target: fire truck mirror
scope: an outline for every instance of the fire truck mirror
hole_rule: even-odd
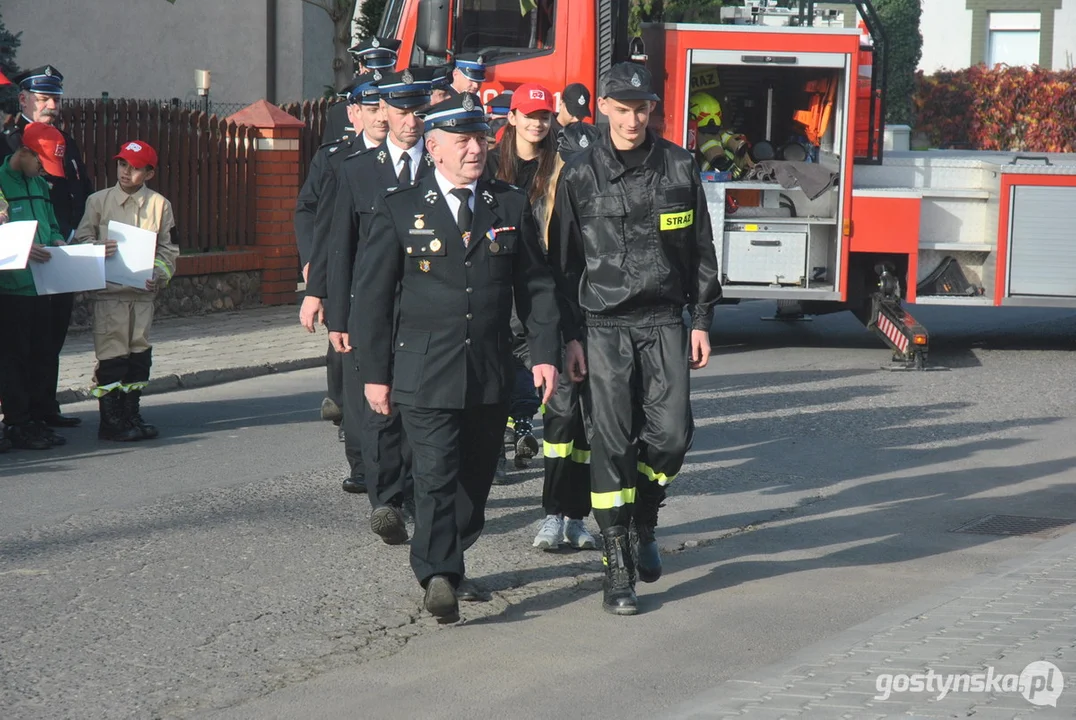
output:
[[[448,48],[449,4],[447,0],[420,0],[418,5],[416,23],[416,44],[424,52],[430,55],[444,55]]]

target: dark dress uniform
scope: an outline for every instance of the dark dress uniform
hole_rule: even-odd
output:
[[[627,547],[628,528],[633,519],[639,534],[639,578],[650,582],[660,577],[660,559],[653,533],[666,485],[678,474],[694,435],[690,402],[688,337],[682,318],[685,306],[691,307],[691,329],[708,331],[721,292],[710,220],[697,166],[691,154],[648,131],[646,141],[633,151],[617,151],[606,128],[596,144],[569,162],[560,176],[548,249],[578,289],[579,304],[584,314],[588,378],[582,398],[591,444],[592,508],[603,533],[607,563],[605,610],[619,614],[636,613],[633,551]],[[615,65],[604,78],[605,96],[625,101],[654,100],[647,69],[632,62]]]
[[[64,177],[45,176],[50,188],[50,197],[62,235],[66,241],[80,222],[85,211],[87,199],[94,190],[93,183],[83,161],[81,150],[73,138],[61,129],[65,142]],[[52,399],[53,411],[48,421],[51,426],[72,427],[80,423],[79,418],[60,416],[60,406],[56,398],[59,373],[59,356],[65,342],[72,315],[74,299],[74,293],[49,295],[51,305],[49,331],[51,347],[55,352],[49,356],[46,372],[52,387]],[[52,66],[46,65],[26,71],[11,79],[22,90],[40,94],[63,95],[63,75]],[[4,142],[0,144],[0,162],[20,147],[22,131],[31,120],[20,114],[15,121],[4,133]]]
[[[356,319],[366,310],[360,302],[353,307],[357,275],[364,262],[368,227],[376,199],[390,189],[423,177],[433,171],[433,161],[418,144],[417,161],[407,151],[396,153],[401,159],[407,157],[407,178],[395,165],[390,136],[382,145],[345,158],[335,174],[333,217],[329,234],[329,257],[325,314],[328,330],[335,332],[348,332],[354,339]],[[374,413],[365,400],[363,374],[366,347],[352,339],[352,363],[344,362],[344,425],[347,442],[358,441],[362,446],[368,495],[374,510],[389,507],[399,510],[412,494],[410,487],[410,452],[398,414],[385,416]],[[425,105],[429,97],[429,82],[417,82],[409,71],[385,75],[378,84],[380,98],[397,107],[410,108]],[[394,542],[404,540],[402,515],[391,513],[391,528],[382,528],[383,513],[378,513],[371,526],[386,531],[382,538]]]
[[[458,586],[465,576],[464,551],[478,539],[484,523],[484,508],[493,479],[514,373],[510,319],[513,300],[526,326],[532,359],[539,364],[557,364],[560,344],[559,319],[553,277],[543,256],[529,203],[522,191],[499,181],[482,178],[454,217],[439,181],[440,173],[433,173],[412,187],[398,189],[378,199],[369,227],[368,244],[356,287],[363,311],[357,319],[357,344],[363,347],[364,381],[391,386],[391,402],[399,408],[413,452],[416,511],[415,533],[411,543],[411,566],[427,593],[427,609],[435,579]],[[477,96],[463,93],[431,108],[425,115],[427,132],[439,126],[449,132],[484,133],[488,127]],[[440,619],[448,622],[458,615],[454,591],[450,608],[442,607]]]
[[[338,97],[345,100],[329,107],[326,116],[326,123],[321,140],[322,144],[339,140],[343,137],[358,134],[347,118],[346,110],[348,97],[357,86],[363,82],[361,78],[371,71],[376,69],[386,72],[395,66],[400,40],[381,38],[370,36],[349,49],[349,53],[363,68],[363,73],[339,90]]]

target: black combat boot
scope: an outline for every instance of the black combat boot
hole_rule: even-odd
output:
[[[114,390],[99,398],[100,422],[98,435],[99,439],[112,441],[127,442],[143,439],[143,433],[128,420],[125,407],[125,399],[119,390]]]
[[[633,523],[633,543],[636,547],[636,567],[639,581],[650,583],[657,581],[662,576],[662,564],[659,547],[655,537],[655,529],[657,524],[658,510],[662,505],[658,498],[648,498],[644,496],[637,498]]]
[[[146,423],[143,419],[140,413],[140,401],[142,390],[130,390],[124,394],[124,406],[126,417],[130,424],[140,432],[142,439],[154,439],[158,437],[159,433],[157,428],[153,425]]]
[[[617,615],[633,615],[638,613],[636,596],[633,583],[634,565],[628,529],[622,526],[613,526],[601,531],[604,544],[604,555],[605,577],[603,583],[603,608],[606,612]]]

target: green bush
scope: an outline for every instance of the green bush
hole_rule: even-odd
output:
[[[916,72],[922,53],[922,36],[920,30],[921,8],[920,0],[873,0],[887,38],[887,100],[886,123],[911,125],[914,117],[913,102]]]
[[[0,16],[0,70],[9,80],[20,71],[15,59],[15,54],[21,43],[21,33],[10,33],[4,24]],[[0,86],[0,107],[8,111],[13,111],[16,104],[15,98],[17,94],[17,90],[14,85]]]
[[[364,0],[360,10],[359,18],[357,22],[360,37],[365,38],[376,34],[380,26],[383,14],[387,3],[386,0]]]

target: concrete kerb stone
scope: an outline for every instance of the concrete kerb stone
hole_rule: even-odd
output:
[[[272,363],[228,368],[199,370],[187,373],[163,375],[151,378],[144,395],[159,394],[175,391],[208,387],[266,375],[314,368],[324,366],[325,360],[324,354],[315,356]],[[92,399],[92,387],[58,390],[57,399],[61,405]]]

